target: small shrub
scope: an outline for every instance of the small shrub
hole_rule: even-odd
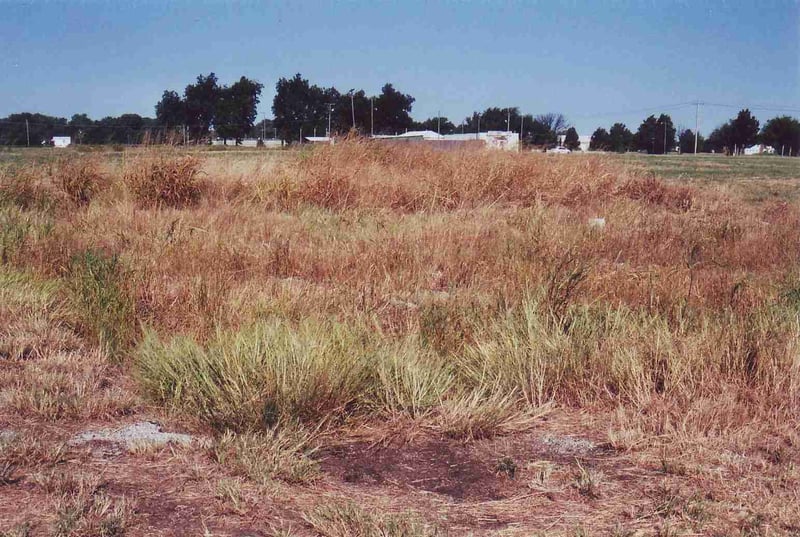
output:
[[[602,478],[602,474],[594,471],[583,466],[580,462],[576,460],[577,469],[578,471],[573,482],[574,486],[580,494],[591,499],[596,499],[600,497],[599,488]]]
[[[203,186],[199,178],[199,173],[201,162],[198,158],[191,156],[177,157],[167,157],[162,155],[142,157],[126,165],[123,174],[123,179],[140,207],[173,207],[180,208],[196,204],[202,196]]]
[[[495,471],[497,475],[505,475],[511,479],[515,478],[517,471],[517,465],[515,461],[510,457],[506,456],[498,460],[495,466]]]
[[[455,378],[451,369],[439,363],[432,357],[422,356],[420,348],[407,346],[396,350],[391,349],[388,356],[378,361],[377,368],[378,385],[376,397],[383,409],[395,413],[404,413],[414,418],[426,415],[440,403],[453,384]]]
[[[133,333],[134,312],[132,301],[125,288],[126,272],[117,256],[110,256],[98,251],[88,250],[75,256],[70,260],[67,277],[67,285],[70,291],[83,328],[87,335],[105,347],[113,354],[122,350],[132,341]]]
[[[355,406],[363,394],[371,391],[372,381],[371,359],[357,333],[348,326],[308,321],[296,327],[276,321],[257,324],[234,333],[221,333],[204,348],[188,338],[178,338],[163,344],[154,333],[146,334],[136,353],[139,376],[147,392],[174,407],[197,415],[219,429],[270,428],[282,419],[318,423],[335,414],[344,414]]]
[[[478,388],[466,393],[443,401],[438,422],[438,426],[444,434],[452,438],[463,439],[481,439],[528,429],[533,426],[535,420],[546,411],[535,413],[527,409],[521,409],[514,393],[504,395],[497,391],[489,391],[489,388]]]
[[[257,483],[267,484],[274,480],[279,480],[289,483],[311,483],[318,477],[318,464],[310,457],[314,450],[310,445],[314,435],[298,427],[290,425],[281,425],[266,434],[250,433],[235,434],[229,431],[225,433],[214,442],[210,449],[211,456],[214,461]]]
[[[440,534],[438,530],[423,523],[413,513],[393,514],[374,514],[363,509],[352,502],[343,502],[339,501],[320,505],[310,513],[303,516],[316,532],[325,537],[432,537]]]

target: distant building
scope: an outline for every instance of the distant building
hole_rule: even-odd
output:
[[[758,144],[745,148],[743,152],[745,156],[746,155],[769,154],[774,154],[775,150],[773,147],[762,144]]]
[[[254,138],[245,138],[240,141],[239,147],[258,147],[258,139]],[[216,146],[225,145],[236,146],[236,142],[235,139],[229,139],[225,140],[218,138],[212,141],[212,145]]]
[[[54,147],[61,148],[65,148],[71,145],[71,137],[67,136],[55,136],[51,139],[51,143]]]
[[[519,134],[514,132],[500,131],[492,131],[477,133],[472,133],[441,135],[433,131],[426,130],[424,131],[410,131],[397,135],[375,135],[374,139],[400,143],[429,143],[435,147],[446,148],[455,148],[478,143],[488,148],[502,150],[515,151],[519,150]]]
[[[578,139],[579,141],[579,149],[584,152],[589,151],[589,148],[591,140],[591,135],[580,135]],[[563,146],[565,137],[565,135],[558,135],[558,142],[559,146]]]
[[[329,144],[333,145],[333,138],[326,136],[304,136],[304,141],[314,144]]]

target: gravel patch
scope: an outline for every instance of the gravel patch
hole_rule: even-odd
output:
[[[164,445],[169,443],[182,444],[190,444],[194,438],[190,435],[177,433],[164,432],[159,424],[152,422],[139,422],[117,429],[105,429],[94,431],[86,431],[75,436],[68,442],[73,445],[79,445],[91,442],[105,442],[130,447],[144,443],[155,445]]]
[[[4,444],[9,443],[16,439],[18,435],[15,431],[7,429],[2,429],[0,432],[0,444]]]
[[[567,436],[545,436],[541,438],[542,443],[551,451],[560,455],[585,455],[597,448],[596,444],[589,440],[584,438],[579,438]]]

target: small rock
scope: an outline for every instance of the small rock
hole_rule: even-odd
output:
[[[541,440],[552,452],[563,455],[587,454],[597,447],[593,442],[587,439],[564,436],[544,436]]]
[[[141,442],[157,445],[164,445],[169,443],[188,444],[192,442],[193,436],[185,434],[164,432],[158,424],[151,422],[138,422],[119,429],[106,429],[95,431],[86,431],[73,437],[69,443],[73,445],[79,445],[95,441],[112,443],[131,447]]]
[[[606,222],[605,218],[601,217],[597,217],[595,218],[590,218],[588,219],[588,223],[589,227],[601,229],[605,228]]]

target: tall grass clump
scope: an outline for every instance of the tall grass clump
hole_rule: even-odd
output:
[[[336,414],[345,414],[370,387],[371,359],[357,334],[346,326],[308,321],[295,326],[275,321],[260,323],[233,333],[221,333],[205,347],[186,337],[179,337],[167,342],[162,341],[152,332],[147,333],[136,352],[136,362],[140,379],[146,391],[174,409],[195,415],[218,429],[244,430],[271,427],[283,420],[317,423]]]
[[[143,208],[154,207],[174,207],[178,208],[190,206],[197,203],[201,198],[203,191],[203,185],[200,176],[201,160],[193,156],[173,157],[175,156],[159,155],[144,155],[125,164],[123,172],[123,180],[129,189],[138,205]]]
[[[83,331],[113,354],[119,353],[131,343],[134,333],[134,309],[132,300],[128,292],[126,279],[128,275],[118,256],[106,254],[100,251],[87,250],[72,257],[66,275],[66,281]]]
[[[53,172],[55,183],[71,202],[79,206],[87,205],[95,194],[99,191],[104,181],[103,177],[99,171],[99,162],[94,158],[83,157],[62,159],[56,162]]]
[[[23,210],[39,210],[46,211],[54,207],[54,200],[51,191],[47,189],[42,180],[46,173],[41,167],[30,164],[22,167],[6,167],[0,168],[0,206],[11,206]]]

